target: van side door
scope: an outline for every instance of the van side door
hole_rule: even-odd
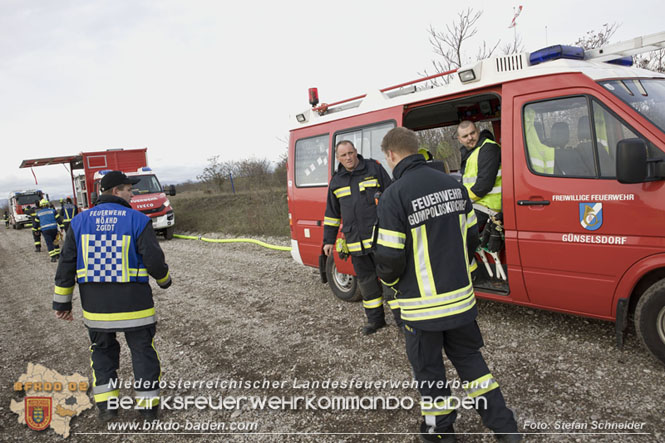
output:
[[[621,139],[641,137],[638,122],[604,95],[601,87],[556,88],[550,83],[549,91],[515,96],[513,102],[515,179],[514,184],[516,221],[519,248],[525,284],[530,302],[540,307],[612,320],[614,313],[612,301],[620,277],[634,262],[654,251],[655,246],[643,241],[644,233],[657,232],[657,220],[662,219],[655,204],[646,204],[641,186],[620,184],[616,179],[616,144]]]

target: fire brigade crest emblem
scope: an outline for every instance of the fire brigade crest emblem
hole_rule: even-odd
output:
[[[581,226],[585,229],[590,231],[594,231],[600,228],[603,222],[603,218],[602,203],[598,202],[594,202],[590,203],[579,203],[579,217]]]
[[[51,423],[52,413],[52,397],[25,397],[24,401],[25,407],[25,420],[28,427],[34,430],[39,431],[47,429]]]

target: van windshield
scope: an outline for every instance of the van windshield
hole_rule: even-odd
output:
[[[139,195],[155,193],[159,193],[163,192],[160,184],[155,175],[144,175],[140,176],[134,176],[140,178],[140,181],[136,184],[132,186],[132,191],[134,195]]]
[[[625,79],[621,80],[601,81],[601,85],[632,107],[662,131],[665,132],[665,79]]]

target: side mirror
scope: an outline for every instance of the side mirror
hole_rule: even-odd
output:
[[[98,196],[96,192],[91,192],[90,196],[91,200],[91,205],[95,206]]]
[[[176,194],[176,190],[175,185],[171,185],[167,187],[167,191],[168,195],[173,196],[177,195]]]
[[[648,176],[647,155],[647,146],[643,139],[636,138],[620,140],[617,144],[616,167],[616,173],[617,179],[620,183],[629,184],[645,182]]]

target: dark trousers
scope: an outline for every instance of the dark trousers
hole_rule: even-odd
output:
[[[497,433],[510,433],[517,432],[517,425],[512,412],[507,406],[497,383],[492,376],[480,350],[484,343],[477,323],[474,321],[458,328],[444,331],[424,331],[412,328],[407,325],[405,334],[407,355],[413,369],[415,378],[419,383],[419,390],[422,397],[421,410],[427,430],[436,433],[443,432],[454,423],[456,416],[455,404],[446,403],[443,399],[451,395],[450,382],[446,383],[446,377],[442,354],[442,348],[456,370],[461,380],[461,386],[466,389],[467,395],[475,400],[475,407],[485,426]],[[443,381],[443,387],[434,384],[421,383]]]
[[[41,249],[41,234],[39,230],[34,230],[32,231],[35,248],[38,251],[42,250]]]
[[[352,256],[352,262],[362,294],[363,302],[363,306],[369,323],[381,323],[385,322],[383,305],[382,288],[377,276],[375,263],[373,257],[373,253],[359,256]]]
[[[48,252],[51,257],[55,256],[59,256],[60,252],[59,246],[55,246],[54,241],[57,235],[57,229],[49,229],[41,231],[43,235],[47,245]]]
[[[141,383],[140,387],[134,386],[137,397],[155,398],[159,395],[158,381],[161,375],[160,361],[154,345],[153,339],[157,328],[153,325],[147,328],[124,332],[126,341],[130,349],[135,382]],[[106,403],[109,397],[118,397],[118,389],[108,385],[111,380],[117,380],[117,371],[119,367],[120,346],[116,338],[116,332],[104,332],[89,330],[89,334],[91,342],[91,356],[93,375],[93,392],[96,404],[102,409],[106,409]],[[155,406],[157,402],[153,402],[148,406]]]

